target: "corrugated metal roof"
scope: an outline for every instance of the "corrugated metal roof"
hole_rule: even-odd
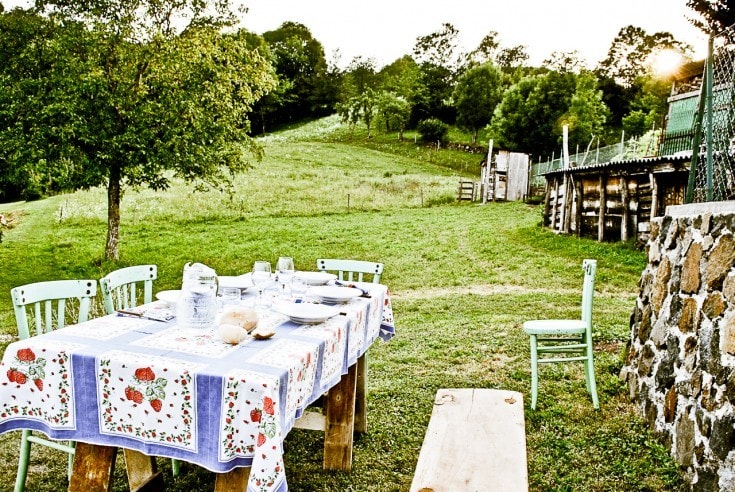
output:
[[[692,157],[692,151],[684,151],[672,155],[664,156],[646,157],[616,161],[611,161],[603,163],[599,163],[576,167],[571,167],[566,170],[560,169],[546,172],[540,175],[545,175],[562,174],[566,171],[576,172],[592,170],[599,170],[611,168],[630,167],[647,164],[656,164],[669,162],[673,164],[690,162]]]

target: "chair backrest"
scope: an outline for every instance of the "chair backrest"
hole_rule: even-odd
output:
[[[379,283],[384,266],[382,263],[358,260],[332,259],[317,259],[317,268],[321,271],[326,271],[337,272],[339,280],[346,281],[369,281],[364,279],[364,274],[372,275],[372,283]]]
[[[142,284],[143,290],[142,303],[148,303],[152,301],[152,297],[153,281],[157,279],[157,265],[139,265],[119,269],[109,273],[100,280],[100,288],[107,314],[112,314],[118,309],[125,309],[134,307],[138,304],[139,296],[138,285]]]
[[[97,280],[64,280],[41,282],[24,285],[11,289],[11,296],[14,308],[19,336],[22,340],[31,336],[29,321],[29,310],[34,324],[34,335],[40,334],[64,327],[67,321],[74,323],[88,321],[91,300],[96,296],[97,286]],[[68,301],[78,299],[78,306],[73,306]]]
[[[590,330],[592,323],[592,313],[594,290],[596,271],[596,260],[590,259],[584,259],[582,266],[584,273],[584,277],[582,299],[582,319],[586,324],[587,329]]]

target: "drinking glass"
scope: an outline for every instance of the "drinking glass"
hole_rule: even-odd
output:
[[[240,299],[240,289],[232,287],[220,287],[219,290],[221,308],[225,306],[238,303]]]
[[[276,268],[279,282],[281,286],[281,289],[285,295],[286,286],[290,284],[294,274],[294,263],[292,258],[283,256],[278,259]]]
[[[308,287],[306,281],[302,278],[294,276],[291,281],[291,292],[293,297],[297,303],[302,302],[307,292]]]
[[[265,287],[271,280],[271,264],[267,261],[256,261],[253,266],[251,277],[252,282],[258,289],[259,294],[258,297],[258,305],[264,305],[263,296],[263,291]]]

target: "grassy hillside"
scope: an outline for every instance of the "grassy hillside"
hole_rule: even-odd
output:
[[[370,352],[369,433],[356,440],[353,471],[346,474],[321,470],[321,434],[295,429],[286,439],[286,469],[291,491],[408,491],[436,390],[442,387],[489,387],[522,391],[525,397],[530,482],[532,490],[684,490],[683,481],[664,449],[631,410],[617,375],[644,255],[625,246],[555,235],[539,227],[541,209],[520,203],[459,204],[454,200],[459,176],[478,176],[480,156],[427,148],[389,136],[370,139],[329,119],[264,138],[267,158],[238,179],[232,192],[195,193],[179,182],[165,193],[128,190],[123,202],[121,261],[113,264],[102,261],[106,228],[104,191],[92,190],[30,203],[0,205],[13,222],[0,245],[1,293],[26,282],[62,278],[98,278],[117,267],[150,262],[160,267],[156,290],[179,287],[183,263],[200,260],[226,276],[246,272],[257,258],[275,261],[280,254],[294,256],[297,269],[313,269],[317,257],[365,258],[386,263],[383,280],[391,289],[398,334],[390,343],[375,343]],[[596,365],[602,409],[594,411],[585,390],[581,367],[555,365],[542,371],[538,410],[530,411],[530,376],[528,340],[520,328],[524,319],[577,316],[581,284],[581,260],[598,258],[594,324],[597,347]],[[57,455],[36,453],[28,484],[31,491],[55,491],[65,488],[65,461]],[[0,436],[0,490],[10,489],[15,471],[18,435],[10,433]],[[178,479],[168,479],[168,491],[204,490],[214,481],[211,473],[190,465]],[[15,330],[9,295],[0,295],[0,329],[8,343]],[[125,490],[125,480],[119,472],[114,490]]]

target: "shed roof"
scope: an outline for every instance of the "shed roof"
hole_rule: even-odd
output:
[[[685,151],[670,155],[649,157],[605,162],[563,169],[552,170],[541,174],[545,176],[560,174],[564,174],[565,172],[576,173],[590,171],[596,171],[610,169],[631,168],[635,169],[640,166],[651,166],[668,163],[673,164],[687,164],[691,161],[692,155],[692,151]]]

